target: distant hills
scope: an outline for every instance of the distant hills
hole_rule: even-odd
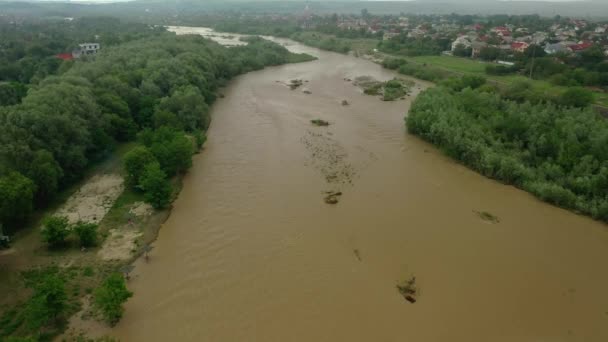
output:
[[[142,10],[146,8],[169,9],[176,11],[186,11],[190,13],[197,11],[235,11],[267,13],[272,12],[282,12],[286,13],[301,10],[307,5],[314,13],[357,13],[366,7],[371,13],[380,14],[396,14],[400,13],[423,14],[539,14],[543,16],[553,16],[558,15],[608,19],[608,0],[569,1],[557,0],[548,1],[544,0],[531,1],[519,0],[496,1],[488,0],[426,0],[404,1],[378,1],[372,0],[364,1],[342,0],[321,1],[279,0],[252,1],[244,0],[141,0],[108,4],[102,3],[113,0],[75,0],[71,2],[58,0],[31,1],[25,0],[0,0],[0,12],[16,8],[23,10],[29,1],[34,8],[55,11],[68,11],[73,8],[80,8],[79,13],[83,7],[94,8],[100,14],[114,14],[105,12],[109,9],[114,11],[120,8],[127,10]]]

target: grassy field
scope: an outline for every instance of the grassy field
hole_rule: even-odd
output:
[[[420,56],[416,57],[405,58],[408,60],[420,64],[425,64],[460,74],[467,74],[483,76],[490,80],[506,85],[519,81],[530,81],[536,88],[545,92],[556,93],[563,91],[565,87],[555,85],[543,80],[532,80],[522,75],[513,75],[499,76],[487,75],[484,68],[491,63],[464,58],[449,56]],[[608,106],[608,94],[603,92],[594,91],[595,103],[604,106]]]

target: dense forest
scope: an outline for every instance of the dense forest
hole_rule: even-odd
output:
[[[75,19],[33,20],[18,23],[14,22],[0,21],[0,35],[2,39],[0,47],[0,106],[18,104],[26,93],[29,84],[36,84],[48,76],[64,72],[71,66],[72,62],[59,59],[55,55],[63,53],[71,53],[80,43],[89,42],[98,42],[105,48],[141,38],[161,33],[164,29],[143,24],[129,23],[123,22],[115,18],[97,17]]]
[[[406,120],[409,132],[420,136],[436,145],[450,156],[484,175],[529,191],[541,199],[559,206],[589,215],[594,218],[608,222],[608,122],[590,109],[579,109],[565,105],[559,106],[553,103],[531,103],[525,100],[518,102],[507,99],[487,89],[479,79],[472,78],[468,80],[456,80],[426,91],[415,100]]]
[[[182,132],[197,135],[209,125],[208,107],[216,99],[215,90],[233,76],[272,65],[305,60],[311,57],[291,54],[283,47],[259,38],[251,38],[245,46],[227,48],[198,36],[179,36],[169,33],[162,33],[104,49],[93,59],[77,61],[67,71],[47,78],[33,85],[18,105],[0,107],[0,223],[9,231],[13,231],[23,224],[35,208],[46,206],[62,188],[80,178],[87,167],[111,153],[117,143],[135,139],[139,131],[153,132],[163,126],[164,131],[154,138],[163,144],[164,149],[149,145],[158,160],[162,174],[158,172],[150,176],[170,175],[182,169],[166,161],[175,154],[170,148],[183,148]]]

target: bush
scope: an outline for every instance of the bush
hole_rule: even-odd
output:
[[[165,208],[170,202],[172,190],[169,182],[166,177],[166,174],[160,169],[160,165],[157,163],[149,163],[146,167],[140,181],[139,187],[144,191],[145,201],[157,209]]]
[[[94,247],[97,243],[97,230],[98,226],[96,224],[90,223],[79,222],[72,228],[78,236],[80,243],[82,247]]]
[[[120,274],[116,273],[109,276],[98,289],[94,292],[94,304],[97,309],[100,310],[104,320],[112,326],[119,322],[123,314],[124,310],[122,304],[133,295],[126,287],[124,278]]]
[[[65,288],[65,281],[62,277],[55,273],[49,273],[36,283],[32,285],[34,289],[34,293],[25,306],[25,320],[26,324],[31,331],[36,331],[50,323],[52,320],[56,320],[65,310],[67,306],[67,296]]]
[[[146,147],[142,146],[137,146],[130,151],[125,155],[123,163],[126,174],[126,180],[127,184],[131,186],[135,186],[139,184],[139,181],[143,173],[146,166],[151,163],[156,162],[156,158]]]
[[[522,101],[519,103],[503,98],[496,94],[483,91],[482,86],[477,90],[466,89],[457,91],[440,86],[426,90],[414,101],[406,121],[408,132],[418,135],[436,145],[447,154],[473,169],[487,176],[527,190],[543,200],[556,205],[590,215],[608,222],[608,199],[606,195],[608,182],[608,122],[590,108],[582,109],[560,106],[548,102],[532,104],[526,98],[536,93],[528,83],[515,84],[509,91],[512,97]],[[455,82],[459,84],[460,80],[445,81],[446,86]]]
[[[573,87],[567,89],[560,97],[557,101],[560,104],[565,106],[582,108],[590,105],[593,101],[593,96],[592,92],[580,87]]]
[[[43,224],[42,235],[44,241],[52,248],[60,247],[65,245],[66,239],[70,233],[68,219],[65,217],[54,216],[48,218],[44,220]]]

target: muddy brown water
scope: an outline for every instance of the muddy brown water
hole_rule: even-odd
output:
[[[129,285],[135,294],[126,305],[125,316],[112,333],[123,341],[602,341],[608,341],[608,232],[605,225],[540,202],[522,191],[491,181],[444,157],[431,146],[406,133],[403,122],[409,101],[384,102],[364,94],[345,79],[367,74],[386,81],[395,75],[368,61],[310,48],[280,39],[294,51],[305,51],[320,57],[318,61],[275,67],[241,76],[232,82],[213,109],[213,120],[204,152],[196,156],[170,218],[163,226],[148,263],[138,262]],[[415,305],[405,301],[395,286],[415,275],[419,291]],[[289,89],[282,82],[302,78],[311,94]],[[324,191],[341,191],[340,202],[334,206],[323,203]],[[482,220],[476,211],[493,213],[501,221],[495,224]],[[329,127],[314,127],[309,120],[319,118],[331,122]]]

